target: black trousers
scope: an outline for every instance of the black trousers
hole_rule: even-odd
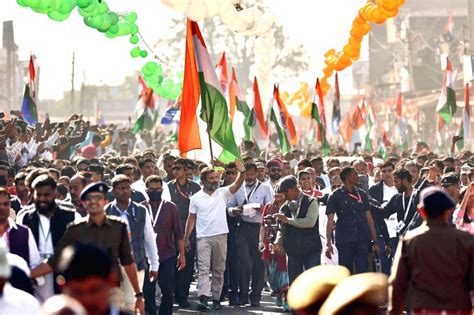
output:
[[[288,273],[290,285],[296,279],[298,275],[302,273],[306,270],[315,266],[320,265],[321,261],[321,252],[320,250],[313,253],[304,255],[300,254],[292,255],[287,255],[287,263]]]
[[[179,304],[186,302],[188,299],[190,287],[192,280],[194,270],[194,266],[196,251],[196,241],[193,237],[190,239],[191,245],[191,250],[187,251],[185,256],[186,262],[186,266],[182,271],[178,271],[176,266],[175,268],[175,281],[174,290],[175,298]]]
[[[249,297],[252,302],[260,302],[262,292],[264,285],[264,264],[261,258],[261,253],[258,248],[260,225],[259,223],[253,223],[241,222],[240,226],[237,230],[236,233],[237,259],[237,263],[239,267],[239,299],[242,301],[247,301]],[[251,282],[251,291],[249,296],[249,292],[250,280]]]
[[[368,271],[368,261],[369,249],[370,243],[365,241],[363,242],[355,242],[339,244],[335,243],[338,250],[338,254],[339,264],[347,268],[351,271],[351,274],[355,274],[364,273]]]
[[[239,285],[238,280],[239,270],[239,266],[237,262],[236,232],[235,222],[232,222],[233,226],[229,222],[229,230],[227,242],[226,269],[224,273],[224,283],[222,292],[221,297],[222,301],[226,295],[230,302],[237,302],[238,297]]]
[[[176,257],[173,256],[160,263],[158,274],[158,280],[151,282],[149,281],[148,270],[146,273],[143,291],[145,296],[145,313],[151,315],[159,314],[160,315],[168,315],[173,313],[173,304],[174,278],[176,261]],[[161,293],[161,303],[159,309],[157,308],[155,300],[157,282],[160,287]]]

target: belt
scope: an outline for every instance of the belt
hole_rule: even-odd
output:
[[[260,227],[261,223],[253,222],[251,222],[241,221],[241,224],[246,224],[253,227]]]
[[[469,315],[473,314],[471,310],[452,310],[432,309],[414,309],[413,312],[414,315]]]

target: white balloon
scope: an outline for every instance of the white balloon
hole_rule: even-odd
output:
[[[189,6],[191,2],[191,0],[162,0],[162,3],[168,6],[174,10],[177,11],[186,11]]]
[[[202,0],[193,0],[193,1],[186,11],[186,15],[192,20],[195,21],[199,21],[207,17],[208,17],[208,12],[206,3]]]
[[[235,11],[236,13],[236,10],[231,0],[220,0],[219,3],[218,13],[222,16],[222,14],[223,14],[230,11]]]
[[[217,15],[219,8],[220,7],[219,2],[222,2],[218,0],[205,0],[205,2],[207,6],[208,12],[208,16],[212,16],[210,17]]]

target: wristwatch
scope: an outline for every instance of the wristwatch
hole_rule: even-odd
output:
[[[135,298],[143,297],[143,293],[141,292],[135,294]]]

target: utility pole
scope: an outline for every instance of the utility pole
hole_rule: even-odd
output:
[[[72,60],[72,64],[71,83],[71,105],[72,113],[74,113],[75,109],[75,91],[74,87],[75,69],[75,53],[73,50]]]

